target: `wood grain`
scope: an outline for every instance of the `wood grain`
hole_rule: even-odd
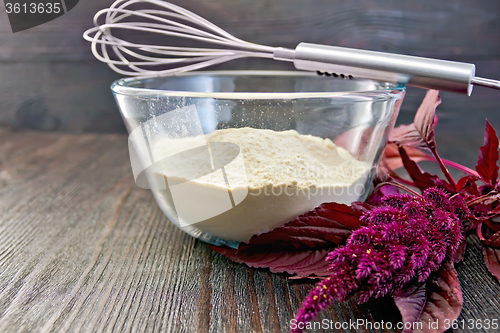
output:
[[[291,281],[285,276],[236,264],[213,252],[207,246],[180,231],[159,210],[150,192],[135,186],[130,170],[126,135],[86,135],[19,133],[0,131],[0,332],[288,332],[290,320],[313,284],[308,281]],[[464,262],[457,267],[464,294],[463,319],[500,319],[500,287],[485,269],[477,239],[471,238]],[[389,321],[396,323],[400,318],[393,303],[385,298],[359,306],[352,299],[343,303],[336,303],[318,318],[340,322],[363,319],[373,322]],[[462,137],[463,147],[443,145],[440,150],[445,154],[461,149],[470,150],[467,137]],[[456,330],[456,332],[478,332],[487,330]],[[314,332],[329,332],[320,328]]]
[[[210,0],[206,1],[188,0],[170,0],[207,18],[241,39],[272,46],[294,47],[302,41],[432,57],[477,63],[477,75],[500,79],[500,2],[496,0],[456,0],[452,3],[440,1],[358,0],[345,1],[337,0]],[[83,32],[92,25],[92,18],[97,11],[110,5],[114,0],[86,1],[81,0],[73,10],[55,20],[34,28],[13,34],[3,5],[0,1],[0,125],[12,128],[51,131],[80,132],[126,132],[109,89],[110,84],[120,76],[92,57],[89,44],[81,37]],[[478,87],[470,99],[455,95],[447,97],[455,104],[453,109],[471,113],[479,110],[492,115],[498,113],[499,95],[496,91],[481,93]],[[290,64],[267,60],[246,59],[218,66],[217,69],[294,69]],[[409,94],[401,112],[412,114],[420,102]],[[150,42],[163,42],[164,39],[153,38]],[[138,38],[132,33],[129,38]]]

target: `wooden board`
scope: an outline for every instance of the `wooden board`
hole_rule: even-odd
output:
[[[301,41],[441,58],[476,63],[478,75],[500,79],[500,2],[496,0],[471,1],[457,0],[452,3],[428,0],[415,2],[392,0],[241,0],[237,1],[223,0],[198,1],[194,0],[171,1],[201,15],[240,38],[257,43],[294,48]],[[121,76],[93,58],[89,44],[82,39],[82,33],[92,25],[92,17],[98,10],[110,5],[112,0],[88,1],[81,0],[74,9],[56,20],[32,29],[13,34],[2,2],[0,9],[0,125],[20,129],[75,132],[121,132],[125,131],[109,89],[110,83]],[[481,92],[479,87],[471,99],[451,94],[448,99],[454,104],[453,112],[471,113],[478,110],[489,115],[497,113],[500,97],[498,91]],[[217,67],[220,69],[292,69],[291,65],[268,60],[241,60]],[[418,105],[418,92],[414,99],[409,94],[402,110],[402,114],[412,114]],[[161,42],[157,37],[150,42]]]
[[[181,232],[161,213],[149,191],[137,187],[132,178],[127,151],[127,139],[124,135],[12,133],[0,130],[0,332],[215,332],[289,332],[289,324],[302,300],[313,286],[311,282],[290,280],[285,276],[236,264],[213,252],[206,245]],[[477,240],[472,238],[465,259],[457,268],[464,292],[464,307],[460,319],[494,319],[500,317],[500,284],[485,270]],[[393,303],[385,298],[358,307],[353,299],[343,303],[336,303],[319,318],[339,322],[362,319],[374,322],[400,321]],[[473,141],[466,135],[453,144],[441,144],[441,155],[453,155],[462,150],[469,161],[474,160]],[[488,332],[468,329],[455,332]]]

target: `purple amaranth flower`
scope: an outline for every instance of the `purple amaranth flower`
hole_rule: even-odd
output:
[[[353,232],[344,247],[339,247],[328,255],[327,260],[331,262],[331,275],[317,284],[303,303],[296,317],[296,328],[291,332],[301,332],[311,320],[334,300],[343,301],[356,294],[359,303],[363,303],[372,298],[382,297],[394,293],[413,281],[424,282],[434,272],[438,270],[446,259],[453,257],[463,239],[462,226],[459,220],[469,214],[468,209],[460,196],[456,195],[450,199],[443,190],[435,188],[429,188],[420,196],[397,194],[384,197],[381,205],[366,213],[360,218],[368,224]]]

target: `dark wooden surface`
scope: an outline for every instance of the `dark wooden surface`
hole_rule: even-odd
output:
[[[476,63],[478,75],[500,79],[500,0],[468,0],[440,1],[430,0],[411,1],[391,0],[242,0],[171,0],[207,18],[238,37],[256,43],[293,48],[302,41],[432,57]],[[76,132],[124,132],[125,130],[109,89],[110,83],[120,76],[93,58],[89,45],[80,35],[92,25],[92,17],[98,10],[110,5],[112,0],[81,0],[75,8],[58,19],[26,31],[12,34],[2,1],[0,4],[0,126],[18,129]],[[477,88],[471,98],[449,95],[448,106],[443,105],[441,112],[468,114],[474,112],[497,116],[499,105],[499,92]],[[291,64],[265,60],[240,60],[217,67],[221,69],[292,69]],[[413,114],[423,93],[415,90],[403,105],[402,114]]]
[[[236,264],[213,252],[204,244],[183,233],[170,223],[157,206],[150,192],[136,186],[132,178],[127,150],[127,136],[114,134],[67,134],[0,131],[0,332],[286,332],[300,303],[312,286],[311,282],[290,280],[285,276]],[[463,319],[500,319],[500,286],[485,269],[477,241],[472,238],[465,259],[457,267],[464,294]],[[401,320],[391,300],[378,300],[359,306],[352,300],[342,303],[336,303],[319,317],[341,323],[359,318],[374,322]],[[458,136],[439,135],[438,140],[441,154],[447,157],[459,155],[472,166],[482,135],[478,132],[473,135],[463,135]],[[460,332],[491,332],[491,330],[456,330]],[[470,127],[463,120],[461,128]]]

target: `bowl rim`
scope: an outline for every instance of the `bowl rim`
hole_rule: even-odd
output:
[[[280,99],[329,98],[333,97],[337,98],[362,97],[372,100],[401,98],[406,89],[405,85],[366,79],[355,79],[390,85],[389,87],[375,90],[370,90],[331,92],[201,92],[169,90],[163,90],[146,88],[130,87],[129,84],[143,80],[174,77],[205,76],[278,76],[284,77],[289,76],[316,77],[318,73],[307,71],[256,70],[222,70],[218,71],[193,71],[180,73],[173,75],[122,78],[113,82],[110,88],[114,94],[125,95],[136,97],[156,95],[157,96],[193,97],[227,99]]]

